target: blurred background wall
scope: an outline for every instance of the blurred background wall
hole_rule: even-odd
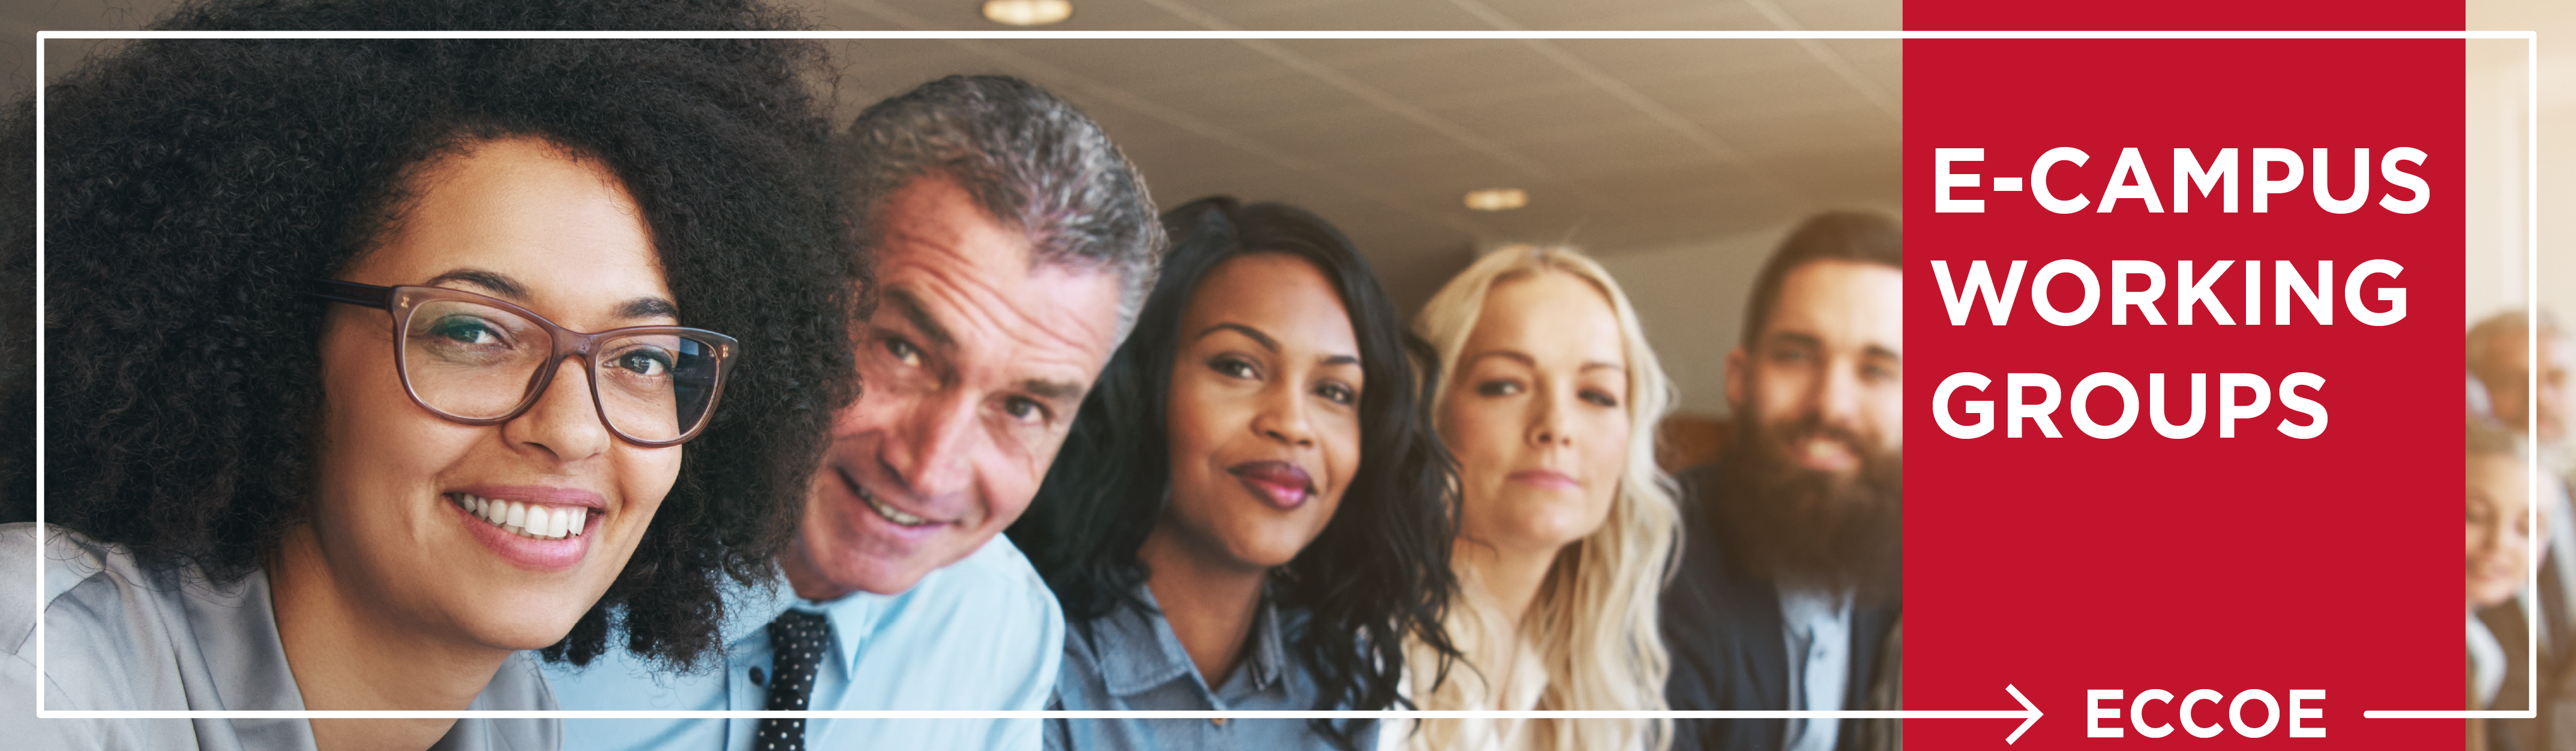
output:
[[[2527,200],[2532,152],[2526,149],[2529,130],[2527,57],[2521,40],[2470,42],[2468,96],[2469,195],[2468,314],[2471,322],[2492,313],[2529,306],[2524,250],[2529,241]],[[2538,304],[2564,317],[2576,311],[2576,211],[2576,108],[2576,4],[2528,0],[2469,2],[2469,28],[2539,32],[2539,123]]]

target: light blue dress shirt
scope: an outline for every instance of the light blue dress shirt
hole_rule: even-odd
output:
[[[1785,587],[1780,591],[1792,710],[1843,710],[1849,669],[1853,594],[1846,592],[1834,593]],[[1790,730],[1784,744],[1787,751],[1829,751],[1836,747],[1840,720],[1827,719],[1790,721]]]
[[[763,710],[768,688],[751,680],[752,670],[771,671],[767,624],[790,609],[824,614],[833,626],[832,653],[818,668],[809,706],[815,710],[1043,710],[1057,679],[1065,628],[1061,610],[1037,573],[1006,537],[996,536],[975,554],[927,575],[911,590],[891,596],[857,592],[824,604],[801,600],[783,585],[774,592],[738,588],[730,593],[724,670],[684,674],[655,671],[646,661],[615,647],[585,668],[549,663],[547,673],[565,710]],[[1037,719],[812,719],[807,723],[807,749],[1040,749],[1043,733]],[[676,719],[566,719],[563,730],[565,751],[667,749],[673,751],[750,751],[759,719]]]

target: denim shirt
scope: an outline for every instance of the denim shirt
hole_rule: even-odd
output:
[[[1287,648],[1302,634],[1309,618],[1303,610],[1277,608],[1266,591],[1245,644],[1243,658],[1221,686],[1210,689],[1147,588],[1139,584],[1135,593],[1147,608],[1123,605],[1103,617],[1069,627],[1052,710],[1313,710],[1321,693],[1311,670]],[[1047,719],[1046,749],[1129,749],[1137,751],[1214,749],[1328,749],[1334,746],[1304,719]],[[1360,719],[1353,738],[1362,749],[1374,746],[1378,722]]]

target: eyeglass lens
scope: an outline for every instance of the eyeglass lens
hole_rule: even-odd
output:
[[[427,300],[418,305],[405,329],[406,377],[416,395],[431,408],[464,419],[494,419],[510,414],[527,396],[540,368],[548,366],[553,344],[547,329],[522,315],[501,308],[455,300]],[[597,342],[591,358],[593,395],[611,427],[632,438],[647,441],[674,441],[703,420],[712,400],[717,370],[714,344],[677,334],[636,334]]]

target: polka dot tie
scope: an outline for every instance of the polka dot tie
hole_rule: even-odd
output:
[[[768,625],[768,634],[773,653],[766,711],[806,711],[821,656],[828,654],[827,641],[830,637],[830,624],[823,615],[791,610]],[[754,751],[804,751],[806,719],[763,718],[759,723],[754,740]]]

